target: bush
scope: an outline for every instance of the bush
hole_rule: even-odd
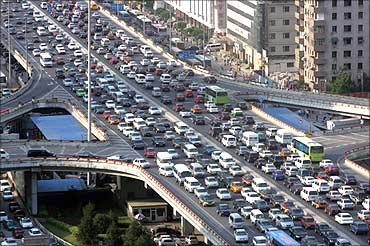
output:
[[[54,218],[47,218],[46,220],[49,224],[54,226],[62,230],[66,231],[70,231],[70,227],[71,227],[69,224],[65,223]]]
[[[111,216],[107,215],[108,214],[103,214],[99,213],[94,216],[93,223],[97,231],[97,233],[102,234],[106,233],[107,230],[109,226],[112,222]]]

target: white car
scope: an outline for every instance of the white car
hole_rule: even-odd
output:
[[[145,75],[145,80],[148,81],[155,81],[155,78],[153,74],[148,73],[148,74]]]
[[[77,67],[83,64],[83,63],[82,59],[75,59],[74,62],[73,62],[76,67]]]
[[[173,140],[176,136],[174,132],[172,131],[166,131],[164,134],[164,139],[169,140]],[[154,122],[153,126],[155,124]]]
[[[2,193],[2,197],[4,201],[10,201],[14,200],[14,197],[11,191],[7,190],[4,190]]]
[[[68,49],[73,50],[77,50],[78,48],[77,44],[73,42],[71,42],[67,45]]]
[[[73,54],[74,54],[75,57],[82,57],[83,55],[82,51],[80,50],[75,50]]]
[[[167,177],[173,177],[174,173],[174,170],[172,166],[168,165],[169,166],[163,166],[159,167],[159,174],[164,176]]]
[[[362,203],[363,208],[367,210],[370,210],[370,198],[366,198]]]
[[[329,191],[327,194],[327,198],[328,197],[330,201],[336,201],[340,200],[341,196],[341,195],[338,191],[332,190],[333,191]]]
[[[237,136],[238,133],[242,131],[242,128],[239,126],[232,126],[229,130],[229,131],[232,135]]]
[[[244,197],[245,199],[245,197],[248,192],[252,192],[253,190],[249,187],[242,187],[241,192],[242,197]]]
[[[217,188],[219,187],[219,183],[216,178],[212,176],[209,176],[204,179],[206,187],[209,188]]]
[[[262,152],[265,148],[265,144],[261,143],[259,143],[255,144],[253,147],[252,145],[252,150],[256,152]]]
[[[148,127],[153,126],[156,124],[156,119],[153,117],[149,117],[145,119],[145,122]]]
[[[154,64],[158,64],[160,61],[161,60],[157,57],[153,57],[152,59],[151,57],[151,63]]]
[[[18,244],[17,240],[12,237],[7,237],[4,239],[5,240],[1,242],[1,246],[17,246]]]
[[[35,48],[35,50],[34,48],[32,52],[33,56],[37,57],[38,55],[39,57],[41,52],[40,49]]]
[[[64,40],[64,36],[62,34],[58,34],[57,36],[56,34],[55,40],[59,41],[59,42]]]
[[[229,173],[233,176],[241,176],[245,173],[244,172],[239,165],[232,165],[229,169]]]
[[[216,150],[212,152],[211,155],[211,159],[217,161],[218,161],[220,156],[222,152],[223,151]]]
[[[9,155],[4,149],[0,149],[0,159],[9,159]]]
[[[127,77],[130,79],[135,79],[136,75],[136,73],[132,71],[131,70],[128,74],[127,72]]]
[[[208,164],[206,170],[207,168],[207,172],[210,174],[214,174],[221,173],[222,171],[219,165],[214,163],[210,163],[212,164]]]
[[[146,102],[143,96],[138,94],[136,94],[134,98],[134,101],[137,103],[145,103]]]
[[[267,174],[271,173],[277,169],[273,163],[268,163],[266,164],[261,168],[263,172]]]
[[[150,60],[149,59],[145,59],[145,58],[141,60],[140,63],[142,66],[146,66],[150,65]]]
[[[346,213],[337,213],[339,214],[335,215],[335,221],[340,224],[342,225],[345,224],[351,224],[353,223],[353,219],[351,215],[352,214]]]
[[[243,115],[243,111],[239,108],[235,108],[231,111],[231,115]]]
[[[291,161],[294,162],[301,157],[300,156],[298,153],[293,153],[287,157],[287,161]]]
[[[284,214],[281,214],[276,217],[276,226],[284,230],[287,229],[288,229],[294,226],[294,222],[293,221],[288,215]]]
[[[167,66],[177,67],[178,66],[175,60],[171,60],[167,61]]]
[[[261,150],[263,151],[259,153],[259,156],[262,158],[269,158],[273,156],[273,153],[269,150]]]
[[[355,205],[354,204],[350,199],[346,198],[342,198],[338,201],[337,202],[338,205],[342,210],[347,209],[353,209]]]
[[[339,189],[338,187],[338,191],[342,196],[344,195],[348,195],[352,194],[354,190],[353,189],[351,186],[347,185],[345,185],[341,186]]]
[[[195,196],[198,198],[203,195],[209,195],[209,194],[205,187],[200,186],[196,188],[195,187],[194,192]]]
[[[114,109],[116,104],[115,103],[113,100],[108,100],[105,102],[105,106],[109,109]]]
[[[133,164],[136,165],[137,165],[143,168],[149,168],[151,165],[148,161],[143,158],[137,158],[133,160]]]
[[[335,164],[331,161],[333,160],[327,159],[323,159],[319,164],[320,167],[325,168],[329,166],[333,165]]]
[[[255,236],[252,241],[252,245],[255,246],[266,246],[268,242],[267,238],[264,236]]]
[[[57,18],[58,23],[59,22],[63,22],[64,20],[64,16],[63,15],[59,15]]]
[[[129,126],[124,126],[126,127],[123,127],[121,131],[122,131],[123,135],[127,137],[131,135],[134,131],[134,130],[133,128]]]
[[[231,200],[231,193],[225,188],[220,188],[216,190],[216,196],[221,200]]]
[[[37,228],[31,228],[28,233],[30,236],[38,236],[42,235],[42,232]]]
[[[167,149],[168,154],[170,154],[173,160],[174,159],[178,159],[180,156],[178,152],[177,153],[176,149]]]
[[[45,51],[49,49],[48,45],[45,43],[41,43],[39,46],[40,51]]]
[[[302,184],[305,186],[312,186],[313,182],[314,184],[315,178],[311,176],[306,176],[302,178]]]
[[[47,9],[48,7],[47,2],[41,2],[40,7],[43,9]]]
[[[153,106],[152,106],[148,109],[148,113],[152,115],[161,115],[162,113],[161,109],[157,107]]]
[[[234,231],[234,235],[235,241],[239,243],[240,242],[248,242],[248,234],[246,230],[244,229],[235,229]]]
[[[255,192],[247,192],[244,197],[246,201],[250,204],[252,204],[257,200],[261,200],[261,197]]]
[[[124,107],[120,105],[115,105],[114,112],[118,115],[123,114],[121,113],[126,113],[126,111]]]
[[[22,8],[25,9],[29,9],[30,8],[30,4],[27,2],[22,2]]]
[[[130,136],[129,135],[131,141],[135,141],[142,140],[142,137],[140,133],[135,131],[131,133]]]
[[[245,206],[241,208],[240,212],[243,217],[248,218],[250,217],[251,212],[253,209],[253,207],[249,206]]]
[[[218,113],[219,111],[218,107],[215,105],[211,105],[207,107],[206,110],[210,113]]]
[[[278,208],[271,208],[268,213],[269,218],[273,220],[274,222],[276,219],[277,215],[282,214],[284,213]]]
[[[179,115],[184,118],[188,118],[192,116],[192,113],[189,111],[181,111],[180,110]]]
[[[4,211],[0,211],[0,222],[8,220],[8,216],[6,212]]]
[[[21,218],[19,224],[20,222],[20,226],[23,228],[31,228],[33,227],[33,223],[31,219],[27,217],[23,217],[25,218]]]

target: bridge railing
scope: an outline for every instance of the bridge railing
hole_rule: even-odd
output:
[[[66,164],[69,162],[72,164],[75,162],[88,165],[83,165],[74,168],[97,170],[96,165],[107,164],[120,166],[128,168],[131,174],[134,174],[149,185],[156,191],[166,195],[163,199],[169,198],[171,199],[171,203],[175,205],[179,212],[183,212],[183,216],[188,217],[190,221],[195,221],[195,225],[198,229],[203,227],[209,239],[217,242],[212,242],[218,245],[229,245],[215,230],[196,214],[174,194],[169,190],[156,178],[145,169],[134,164],[118,160],[109,160],[105,158],[101,158],[97,157],[93,158],[69,157],[47,157],[45,158],[21,158],[5,160],[0,163],[0,169],[10,170],[11,168],[16,169],[27,168],[25,169],[34,168],[47,167],[47,165],[43,165],[43,163],[49,163],[54,161]],[[117,168],[105,166],[100,169],[107,169],[105,170],[116,172],[114,173],[122,172]],[[70,164],[65,167],[73,167]]]

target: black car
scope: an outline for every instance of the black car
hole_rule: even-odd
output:
[[[259,199],[260,200],[255,200],[253,204],[252,202],[252,206],[254,209],[258,209],[263,212],[266,212],[270,210],[270,206],[268,204],[265,200]]]
[[[186,142],[183,138],[179,137],[175,137],[172,141],[172,146],[176,148],[181,148],[184,144],[185,146]]]
[[[283,165],[284,161],[283,157],[282,157],[278,155],[273,155],[271,159],[272,163],[274,164],[277,169],[280,169],[281,165]]]
[[[12,212],[16,211],[16,210],[20,209],[20,208],[19,204],[15,201],[11,201],[13,202],[9,202],[8,207],[9,211]]]
[[[207,76],[209,77],[204,77],[203,80],[205,83],[213,84],[218,82],[217,81],[216,77],[212,76]]]
[[[216,211],[218,215],[223,216],[229,216],[231,212],[231,208],[229,204],[224,204],[222,203],[217,206],[217,210]]]
[[[64,79],[65,78],[64,71],[61,69],[57,69],[55,70],[56,78],[59,79]]]
[[[273,196],[272,197],[270,201],[270,202],[273,207],[279,207],[281,203],[283,203],[285,201],[285,197],[282,195],[278,194]]]
[[[195,117],[191,118],[192,123],[196,125],[205,125],[205,118],[202,116],[193,116]]]
[[[290,228],[289,229],[289,234],[295,239],[300,241],[300,240],[306,236],[307,236],[307,231],[301,226],[294,226]]]
[[[267,189],[265,189],[260,191],[260,195],[262,199],[263,199],[267,202],[271,202],[269,201],[271,200],[273,196],[277,194],[277,191],[275,189],[271,188]]]
[[[55,157],[56,155],[54,153],[50,152],[47,150],[43,148],[33,148],[29,149],[27,153],[27,157]]]
[[[322,235],[327,231],[332,230],[328,224],[324,223],[318,223],[320,224],[316,224],[315,227],[315,232],[321,235]]]
[[[156,123],[154,126],[156,134],[157,133],[165,133],[166,130],[168,130],[163,123]]]
[[[257,220],[255,225],[260,232],[264,233],[269,228],[274,227],[273,225],[273,221],[270,219],[259,219]]]
[[[172,104],[172,101],[170,97],[168,96],[162,96],[161,101],[163,104],[168,105]]]
[[[264,158],[261,158],[257,159],[254,163],[255,166],[260,169],[263,167],[261,166],[264,166],[267,162]]]
[[[304,237],[301,240],[301,242],[302,246],[317,246],[319,245],[319,241],[317,240],[315,236],[308,236],[308,235]]]
[[[244,159],[249,163],[254,163],[259,157],[259,156],[258,152],[250,150],[248,151],[244,154]]]
[[[287,187],[288,188],[290,188],[291,185],[301,182],[297,179],[299,178],[293,177],[288,177],[288,178],[284,180],[283,185]]]
[[[145,142],[142,140],[134,140],[136,141],[132,141],[132,145],[133,149],[144,149],[146,146]]]
[[[289,189],[293,194],[298,195],[299,195],[303,188],[303,185],[300,183],[296,183],[292,184],[289,188]]]
[[[230,104],[225,104],[223,108],[223,111],[226,112],[231,112],[233,110],[233,106]]]
[[[288,215],[294,220],[300,220],[304,215],[304,211],[300,208],[290,208],[288,211]]]
[[[355,176],[344,173],[341,174],[341,179],[344,184],[347,185],[355,185],[357,184],[357,180],[356,180]]]
[[[330,216],[333,216],[341,212],[341,210],[339,206],[335,203],[330,203],[332,204],[328,204],[325,209],[324,211]]]
[[[90,152],[86,151],[84,152],[79,152],[79,153],[75,155],[75,157],[86,158],[96,158],[96,155]]]
[[[340,237],[339,236],[336,232],[332,230],[329,230],[325,232],[322,235],[322,236],[326,245],[335,245],[336,239]]]
[[[154,134],[154,132],[151,127],[142,127],[140,130],[141,135],[144,137],[152,137]]]
[[[164,141],[163,137],[159,136],[153,136],[152,138],[152,142],[155,147],[165,147],[166,145],[165,141]]]
[[[367,235],[369,231],[368,225],[365,222],[361,221],[354,221],[350,226],[351,230],[355,235],[359,235],[363,234]]]
[[[238,211],[240,211],[241,208],[245,206],[246,206],[246,202],[244,198],[238,198],[240,199],[235,199],[233,202],[233,208],[237,210]]]

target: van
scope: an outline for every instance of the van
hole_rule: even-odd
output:
[[[252,223],[252,224],[256,224],[256,221],[260,219],[263,219],[264,218],[264,214],[258,209],[253,209],[252,211],[251,209],[250,215],[250,219]]]
[[[205,175],[205,170],[203,166],[201,164],[197,163],[191,163],[190,168],[191,166],[192,175],[195,177],[204,177]]]
[[[270,189],[270,187],[263,178],[254,178],[252,182],[252,188],[256,193],[260,193],[262,190],[266,190]]]
[[[186,131],[187,132],[189,129],[189,128],[185,123],[178,121],[180,122],[175,122],[174,129],[176,133],[180,135],[184,135]]]
[[[122,74],[126,74],[130,72],[131,70],[130,66],[128,65],[121,65],[120,67],[120,71]]]
[[[199,182],[196,178],[192,177],[186,177],[184,180],[184,186],[185,190],[186,190],[191,193],[193,193],[196,188],[200,187],[200,183]]]
[[[229,226],[233,229],[237,229],[244,228],[245,224],[243,219],[239,213],[231,213],[229,216]]]
[[[312,164],[310,159],[306,158],[300,158],[295,161],[295,166],[300,169],[303,168],[307,169],[311,168],[311,164]]]
[[[8,181],[9,180],[3,179],[1,180],[0,181],[0,191],[3,192],[3,191],[8,189],[9,191],[11,188],[11,187]]]
[[[171,81],[171,75],[169,74],[161,74],[160,79],[161,83],[170,83]]]
[[[184,164],[177,164],[175,165],[174,166],[174,177],[176,181],[177,182],[181,185],[182,185],[185,179],[185,178],[189,177],[193,177],[191,176],[191,172],[188,167]]]
[[[246,150],[248,151],[244,154],[244,158],[247,162],[248,163],[254,163],[259,157],[259,153],[255,151],[251,150]]]
[[[152,96],[155,97],[160,97],[161,95],[161,89],[158,87],[154,87],[152,90]]]
[[[30,148],[27,153],[27,157],[54,157],[55,155],[54,153],[50,152],[47,150],[43,148]]]
[[[293,136],[292,135],[290,132],[284,129],[278,129],[275,136],[275,140],[279,143],[285,145],[291,144]]]
[[[140,131],[141,128],[146,126],[146,124],[144,120],[145,119],[139,118],[134,118],[133,125],[133,126],[136,130]]]
[[[123,102],[123,101],[125,98],[124,94],[120,91],[117,91],[113,93],[113,97],[116,102],[119,103]]]
[[[219,43],[211,43],[213,44],[208,44],[205,46],[205,50],[209,52],[218,51],[220,51],[222,49],[222,45]]]
[[[234,159],[230,154],[226,152],[222,152],[219,157],[219,163],[223,168],[228,169],[232,166],[236,164],[236,163]]]
[[[197,147],[196,147],[192,144],[185,144],[183,147],[184,154],[185,154],[187,158],[194,158],[199,155],[198,151]]]
[[[169,166],[173,166],[172,159],[172,155],[171,155],[167,152],[158,152],[156,155],[156,164],[160,167]]]
[[[221,141],[222,144],[226,147],[236,147],[236,141],[237,143],[235,136],[231,135],[224,135]]]
[[[258,143],[259,143],[258,134],[254,132],[250,131],[245,131],[247,132],[243,132],[241,141],[242,141],[243,144],[247,146],[253,146]]]
[[[324,192],[328,192],[330,191],[330,187],[327,181],[322,179],[315,179],[314,183],[312,184],[312,188],[318,192],[319,193]]]
[[[102,38],[101,41],[101,46],[106,47],[110,45],[110,40],[107,38]]]
[[[318,193],[314,188],[310,187],[304,187],[300,193],[300,197],[304,200],[308,202],[311,202],[317,199],[319,194]]]

